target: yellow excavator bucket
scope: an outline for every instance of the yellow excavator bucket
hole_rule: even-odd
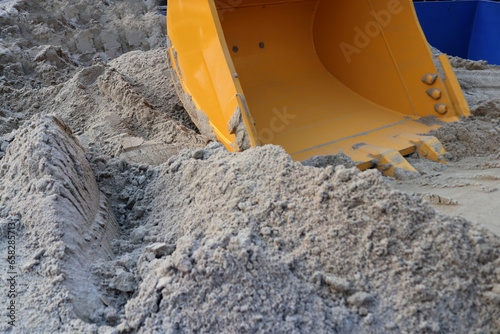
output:
[[[187,111],[202,133],[221,142],[231,151],[241,151],[250,147],[271,143],[282,146],[295,160],[305,160],[314,156],[344,153],[352,158],[361,169],[377,166],[385,175],[398,176],[398,171],[415,171],[402,156],[417,151],[421,156],[443,162],[444,149],[436,138],[423,135],[445,123],[470,114],[467,104],[446,56],[440,58],[445,77],[439,75],[433,62],[431,52],[420,27],[411,0],[169,0],[167,15],[169,45],[167,54],[176,88]]]

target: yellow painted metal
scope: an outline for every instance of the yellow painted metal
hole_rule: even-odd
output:
[[[447,163],[445,157],[446,152],[441,142],[436,138],[432,136],[425,136],[409,134],[402,134],[396,137],[405,141],[410,142],[415,145],[416,151],[421,157],[438,162],[446,164]]]
[[[228,132],[228,123],[236,110],[240,110],[251,141],[251,146],[270,143],[280,145],[296,160],[304,160],[316,155],[336,154],[342,151],[349,156],[362,168],[371,167],[380,157],[366,151],[367,144],[381,148],[384,152],[392,150],[407,154],[417,150],[417,144],[401,134],[422,134],[438,127],[445,122],[455,121],[469,112],[451,68],[446,69],[446,86],[433,63],[430,51],[417,19],[411,0],[188,0],[170,0],[167,15],[168,32],[171,43],[169,53],[181,98],[194,121],[200,127],[200,112],[208,117],[213,132],[229,150],[240,150],[235,142],[235,135]]]
[[[445,74],[445,86],[449,93],[451,101],[458,116],[470,116],[470,110],[466,101],[452,67],[446,54],[439,56],[438,58],[442,66],[443,70]]]
[[[243,96],[243,92],[235,71],[227,46],[223,39],[224,34],[221,27],[215,3],[208,0],[197,0],[183,1],[169,1],[169,8],[167,13],[168,31],[169,38],[172,44],[168,51],[171,66],[177,79],[178,92],[182,90],[181,98],[195,124],[200,128],[202,120],[197,117],[196,109],[206,114],[217,137],[230,150],[234,150],[234,135],[230,134],[227,128],[227,124],[238,106],[242,110],[248,109],[241,102],[239,96]],[[251,131],[253,145],[258,145],[255,131]],[[186,100],[186,96],[192,98],[192,103]],[[249,121],[246,128],[253,128]]]
[[[401,154],[399,151],[391,149],[383,148],[372,145],[363,145],[358,149],[373,159],[373,164],[383,175],[393,177],[402,180],[411,178],[418,174],[418,173]]]

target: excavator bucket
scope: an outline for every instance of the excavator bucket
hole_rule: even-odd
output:
[[[167,15],[169,46],[167,55],[178,94],[191,117],[202,133],[221,142],[231,151],[241,151],[251,147],[270,143],[282,146],[295,160],[305,160],[314,156],[343,153],[351,157],[360,169],[376,167],[386,175],[403,177],[405,171],[416,172],[403,156],[416,151],[423,156],[438,161],[443,161],[444,149],[436,138],[423,135],[447,122],[456,121],[470,113],[452,69],[444,55],[441,59],[445,77],[438,74],[429,48],[421,29],[411,0],[169,0]]]

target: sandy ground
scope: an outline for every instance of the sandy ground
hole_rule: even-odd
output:
[[[388,179],[389,183],[395,188],[407,192],[419,194],[428,200],[438,210],[447,214],[460,216],[486,227],[500,236],[500,220],[498,213],[500,206],[500,128],[500,68],[496,66],[490,66],[482,62],[474,62],[453,57],[451,61],[473,115],[472,119],[460,125],[452,125],[448,128],[438,131],[438,137],[445,145],[448,151],[454,155],[454,159],[445,167],[419,160],[412,160],[423,176],[417,180],[406,182],[399,182]]]
[[[176,95],[165,59],[165,18],[156,14],[153,1],[113,1],[109,0],[43,1],[0,1],[0,252],[0,305],[14,304],[15,311],[2,309],[1,333],[228,333],[500,333],[500,244],[498,219],[500,170],[500,69],[481,62],[451,59],[474,116],[435,131],[452,158],[447,167],[411,156],[410,161],[423,175],[411,181],[400,182],[382,177],[377,170],[358,171],[344,155],[312,159],[303,164],[292,160],[280,147],[270,145],[234,154],[197,132]]]
[[[427,184],[418,182],[412,184],[408,183],[399,183],[393,180],[389,180],[395,189],[401,190],[407,192],[420,194],[434,206],[438,210],[450,215],[458,215],[483,226],[500,236],[500,219],[498,214],[500,207],[500,168],[493,168],[484,170],[470,169],[463,167],[448,167]],[[500,166],[500,160],[495,162]]]

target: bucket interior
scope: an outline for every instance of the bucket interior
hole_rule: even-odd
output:
[[[251,115],[255,119],[257,132],[263,143],[271,143],[283,146],[292,156],[330,145],[331,154],[338,153],[338,142],[348,139],[353,143],[362,143],[368,134],[423,116],[433,115],[434,100],[420,98],[425,96],[424,84],[419,80],[425,73],[415,71],[414,62],[435,70],[427,47],[415,22],[413,7],[409,1],[380,1],[352,0],[348,1],[312,0],[267,1],[263,0],[235,0],[231,1],[215,1],[226,43],[244,92]]]

